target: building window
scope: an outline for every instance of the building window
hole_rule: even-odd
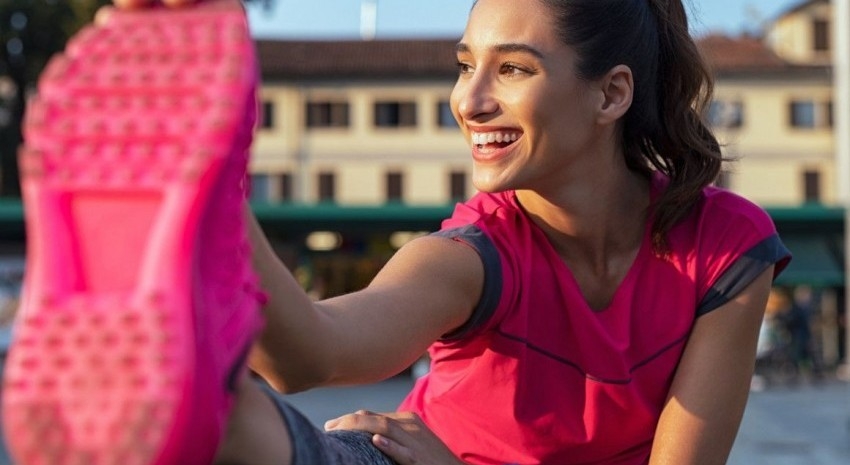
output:
[[[321,172],[318,177],[318,198],[319,202],[335,202],[335,177],[334,173],[328,172]]]
[[[261,129],[270,129],[274,128],[275,124],[275,109],[274,102],[270,101],[264,101],[262,104],[262,112]]]
[[[386,197],[388,202],[403,202],[403,174],[399,172],[389,172],[386,176]]]
[[[285,202],[290,202],[294,201],[294,190],[293,177],[291,173],[284,173],[280,175],[278,180],[279,184],[280,197],[280,201]]]
[[[805,102],[801,101],[791,102],[791,126],[799,128],[815,128],[815,107],[814,102],[808,101]]]
[[[804,173],[804,199],[806,203],[816,203],[821,201],[821,193],[820,172],[813,170],[806,170]]]
[[[374,122],[376,127],[412,127],[416,126],[416,104],[413,102],[376,102],[374,109]]]
[[[349,116],[350,110],[348,102],[308,102],[306,108],[306,123],[308,128],[330,128],[347,127],[350,125]]]
[[[830,51],[830,29],[828,21],[821,19],[815,19],[813,22],[813,34],[814,50],[820,52]]]
[[[789,111],[790,115],[790,125],[794,128],[807,129],[824,128],[831,127],[832,123],[831,108],[831,102],[826,102],[822,103],[811,100],[797,100],[790,103]]]
[[[266,174],[253,174],[249,177],[251,182],[250,199],[253,201],[267,202],[270,198],[270,176]]]
[[[467,197],[466,189],[467,185],[467,176],[465,172],[461,171],[454,171],[450,173],[450,199],[453,201],[464,201]]]
[[[438,103],[437,116],[438,114],[438,119],[437,123],[440,128],[459,128],[458,124],[452,112],[450,104],[448,101],[441,101]]]
[[[735,101],[713,100],[710,105],[708,115],[708,122],[713,128],[724,129],[739,128],[743,126],[744,120],[744,110],[743,103],[739,101]]]

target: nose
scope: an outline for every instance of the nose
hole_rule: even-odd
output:
[[[476,120],[496,112],[499,108],[499,104],[497,99],[494,94],[492,85],[483,73],[477,73],[469,77],[461,77],[456,83],[452,93],[452,100],[457,116],[465,120]]]

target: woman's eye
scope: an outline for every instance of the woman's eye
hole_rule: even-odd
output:
[[[509,63],[505,63],[507,64],[502,65],[501,70],[502,74],[509,75],[513,75],[528,74],[524,69],[519,67],[516,65]]]
[[[471,66],[467,64],[462,62],[458,62],[457,65],[458,70],[459,74],[468,74],[472,72],[472,68]]]

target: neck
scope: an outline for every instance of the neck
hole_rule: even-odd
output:
[[[605,176],[589,177],[571,182],[554,192],[546,193],[527,190],[517,191],[517,199],[529,216],[546,234],[556,250],[568,263],[581,262],[600,273],[606,273],[613,262],[618,262],[623,255],[633,257],[643,238],[649,203],[649,180],[643,176],[623,168],[619,174],[609,173]]]

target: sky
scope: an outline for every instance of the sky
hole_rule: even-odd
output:
[[[259,38],[319,39],[359,38],[361,30],[361,2],[377,2],[376,38],[434,37],[447,38],[459,37],[462,33],[472,0],[277,0],[271,11],[264,11],[259,5],[249,8],[249,16],[254,35]],[[744,32],[758,32],[762,24],[804,0],[683,0],[689,12],[692,31],[696,36],[711,32],[723,32],[735,35]]]

